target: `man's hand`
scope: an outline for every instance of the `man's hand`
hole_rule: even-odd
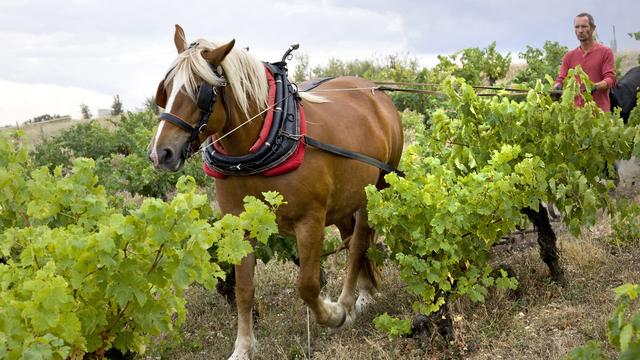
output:
[[[557,100],[562,96],[562,84],[558,84],[556,83],[550,91],[550,95],[552,99]]]
[[[595,89],[600,91],[604,90],[608,90],[608,84],[606,83],[607,82],[603,80],[593,84]]]

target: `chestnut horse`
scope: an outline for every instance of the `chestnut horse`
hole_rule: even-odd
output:
[[[370,303],[377,284],[375,266],[366,258],[366,251],[373,242],[374,233],[367,223],[365,187],[370,184],[384,187],[383,171],[376,167],[307,146],[302,164],[294,171],[271,177],[259,175],[231,176],[215,181],[217,201],[223,213],[238,214],[243,211],[243,198],[248,195],[261,196],[262,192],[274,190],[282,194],[287,202],[277,209],[277,223],[282,234],[295,236],[299,253],[300,265],[297,283],[299,295],[313,312],[316,320],[321,325],[336,328],[352,322],[363,307]],[[148,156],[157,169],[176,171],[182,167],[187,157],[208,137],[215,135],[228,155],[245,155],[256,141],[264,121],[268,88],[264,65],[245,50],[234,49],[234,40],[221,46],[202,39],[188,46],[182,28],[176,24],[174,40],[178,55],[159,87],[156,99],[166,112],[149,147]],[[322,97],[300,92],[307,123],[307,134],[322,142],[367,155],[393,167],[399,163],[404,143],[399,114],[389,97],[380,91],[373,91],[374,84],[361,78],[341,77],[324,83],[317,88]],[[254,255],[248,255],[235,267],[238,325],[234,351],[230,358],[243,359],[252,357],[256,343],[253,330],[252,309],[254,298]],[[349,238],[347,272],[339,298],[336,303],[320,295],[320,267],[324,229],[327,225],[337,225],[343,239]],[[225,99],[218,97],[205,117],[197,105],[198,89],[207,85],[227,94]],[[176,118],[189,126],[178,126],[175,121],[162,121],[168,117]],[[202,132],[189,133],[195,127],[201,127]],[[207,122],[200,126],[201,116]]]

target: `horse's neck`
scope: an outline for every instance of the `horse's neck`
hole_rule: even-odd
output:
[[[237,156],[247,154],[256,141],[261,130],[264,120],[264,114],[257,115],[262,111],[254,104],[250,105],[249,118],[238,105],[232,92],[227,89],[228,113],[228,120],[223,128],[217,136],[221,138],[220,143],[228,155]],[[221,96],[219,101],[223,101]]]

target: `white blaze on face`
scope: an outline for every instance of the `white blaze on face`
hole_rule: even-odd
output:
[[[181,73],[178,73],[174,78],[171,93],[166,103],[165,112],[170,113],[173,106],[173,103],[180,89],[184,83]],[[150,159],[153,161],[154,165],[158,166],[158,141],[161,134],[167,121],[161,120],[154,138],[151,144],[152,150],[150,154]]]

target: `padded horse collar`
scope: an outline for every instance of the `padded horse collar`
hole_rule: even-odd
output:
[[[287,70],[285,62],[263,63],[272,74],[275,80],[275,105],[272,124],[263,146],[245,155],[235,156],[228,156],[216,150],[213,146],[211,137],[206,139],[203,155],[204,160],[210,168],[223,175],[232,176],[251,175],[258,174],[273,168],[283,163],[296,151],[298,143],[302,137],[297,99],[297,91],[287,78]]]

